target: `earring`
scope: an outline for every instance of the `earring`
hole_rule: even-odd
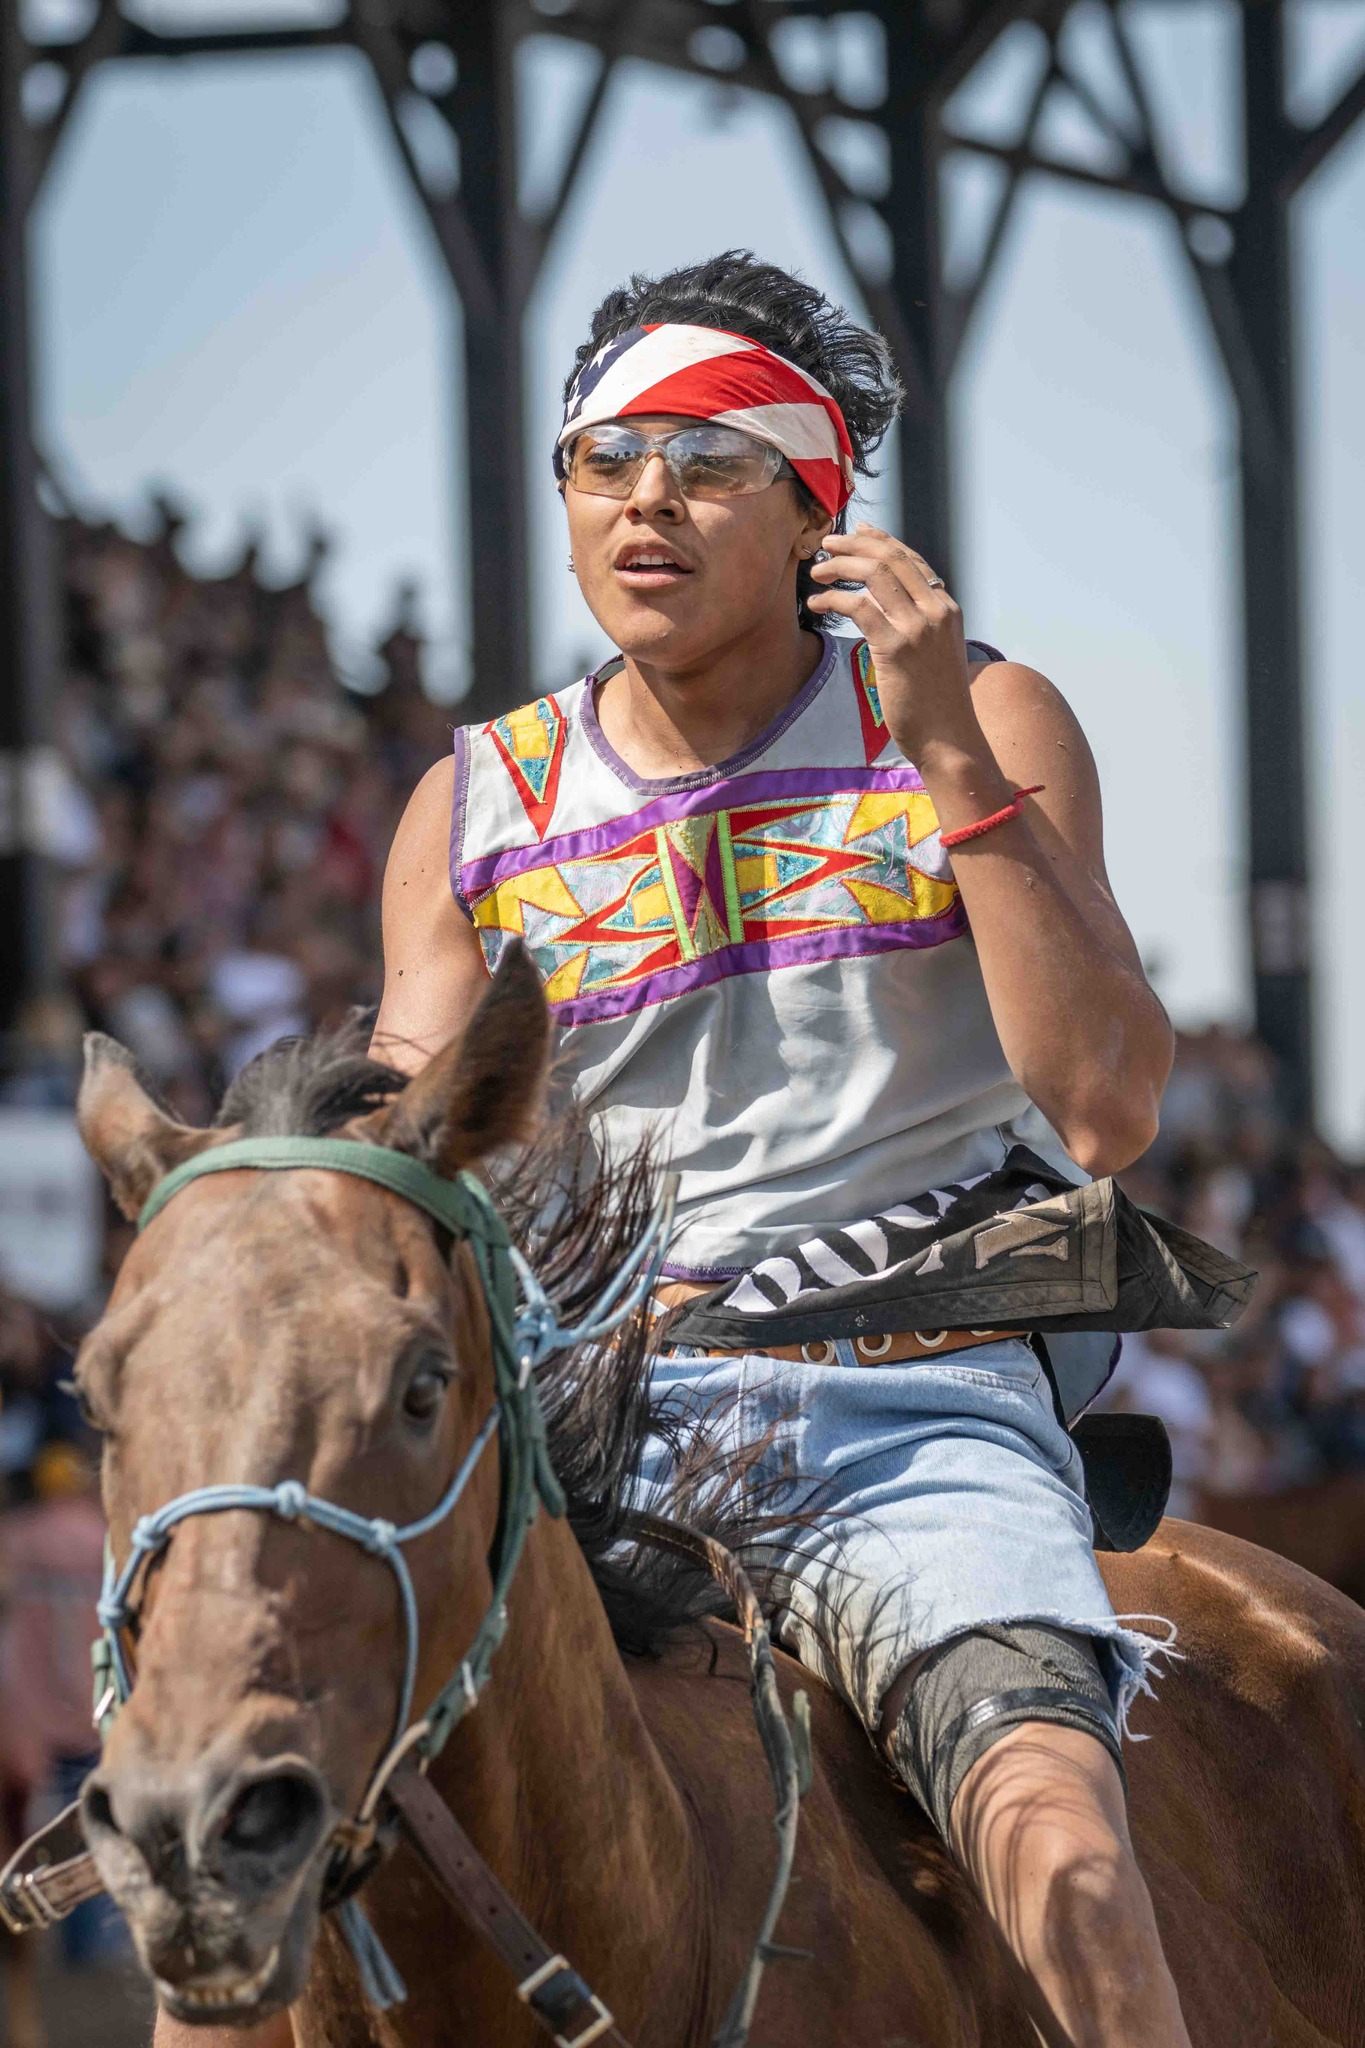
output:
[[[567,562],[567,566],[570,571],[574,571],[575,567],[573,557],[570,555]]]

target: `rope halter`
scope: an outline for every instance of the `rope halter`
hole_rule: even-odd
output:
[[[424,1764],[438,1753],[455,1725],[477,1702],[507,1624],[506,1597],[539,1505],[556,1517],[564,1512],[565,1497],[550,1461],[536,1369],[548,1355],[609,1336],[637,1310],[656,1280],[673,1218],[677,1176],[668,1176],[641,1237],[583,1318],[567,1327],[528,1263],[515,1247],[482,1182],[465,1171],[447,1179],[410,1155],[347,1138],[264,1136],[233,1140],[198,1155],[168,1172],[151,1192],[137,1220],[143,1231],[182,1187],[203,1175],[232,1170],[327,1169],[372,1181],[410,1201],[471,1247],[491,1328],[494,1402],[444,1492],[428,1514],[402,1527],[315,1496],[296,1478],[269,1487],[236,1482],[190,1490],[137,1521],[122,1569],[107,1550],[104,1584],[97,1611],[102,1635],[95,1645],[97,1722],[103,1738],[115,1712],[131,1695],[133,1681],[122,1639],[137,1617],[132,1587],[144,1563],[167,1548],[178,1525],[194,1517],[243,1509],[270,1513],[287,1522],[307,1522],[353,1542],[391,1567],[398,1584],[405,1634],[403,1670],[391,1742],[373,1774],[357,1819],[339,1830],[347,1847],[371,1822],[382,1788],[399,1761],[415,1752]],[[495,1433],[500,1436],[501,1490],[497,1527],[490,1556],[493,1596],[461,1663],[416,1724],[410,1725],[419,1662],[420,1622],[405,1547],[436,1528],[453,1512]]]

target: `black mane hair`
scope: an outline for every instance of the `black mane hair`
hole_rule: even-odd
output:
[[[763,1490],[744,1483],[764,1446],[722,1456],[716,1447],[719,1416],[650,1399],[649,1364],[658,1333],[640,1312],[604,1344],[551,1353],[538,1372],[552,1462],[566,1493],[570,1523],[589,1564],[621,1650],[655,1655],[679,1632],[722,1604],[711,1579],[685,1560],[631,1540],[625,1528],[629,1484],[648,1435],[661,1434],[674,1453],[676,1478],[656,1509],[746,1551],[745,1564],[762,1585]],[[571,1108],[551,1120],[533,1145],[493,1163],[485,1175],[514,1241],[531,1261],[567,1324],[581,1318],[639,1238],[655,1203],[659,1167],[648,1146],[616,1159],[595,1146],[582,1116]],[[216,1129],[240,1124],[242,1135],[332,1136],[349,1120],[379,1108],[403,1090],[409,1076],[368,1056],[371,1014],[355,1009],[341,1025],[306,1036],[284,1037],[249,1062],[227,1088],[213,1122]]]
[[[842,409],[852,445],[855,470],[866,477],[876,475],[868,459],[901,409],[905,393],[883,336],[859,325],[807,281],[742,249],[732,249],[654,278],[638,273],[605,296],[592,316],[589,336],[578,350],[564,388],[565,398],[581,366],[602,346],[633,327],[649,322],[673,322],[718,328],[747,335],[806,370],[828,388]],[[820,630],[820,615],[809,613],[806,600],[817,587],[804,562],[798,568],[798,618],[804,629]],[[815,504],[804,484],[795,486],[811,506]],[[835,519],[835,530],[844,531],[845,514]]]

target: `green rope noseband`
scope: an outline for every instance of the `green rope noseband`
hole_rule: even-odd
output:
[[[144,1230],[176,1192],[200,1175],[244,1168],[273,1170],[314,1167],[339,1171],[374,1182],[415,1203],[459,1237],[481,1237],[506,1249],[510,1238],[480,1181],[463,1171],[452,1178],[444,1178],[410,1155],[382,1146],[339,1138],[291,1136],[258,1136],[231,1140],[198,1154],[166,1173],[148,1196],[138,1216],[137,1230]]]

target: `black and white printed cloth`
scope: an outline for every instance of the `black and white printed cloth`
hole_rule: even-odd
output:
[[[670,1323],[668,1341],[729,1350],[801,1343],[832,1337],[965,1328],[1015,1329],[1044,1334],[1067,1421],[1083,1411],[1107,1378],[1118,1349],[1112,1341],[1072,1347],[1052,1337],[1164,1327],[1222,1328],[1234,1321],[1249,1297],[1256,1273],[1190,1233],[1133,1203],[1109,1177],[1077,1188],[1025,1146],[1014,1146],[999,1169],[927,1192],[863,1222],[814,1235],[685,1306]]]

